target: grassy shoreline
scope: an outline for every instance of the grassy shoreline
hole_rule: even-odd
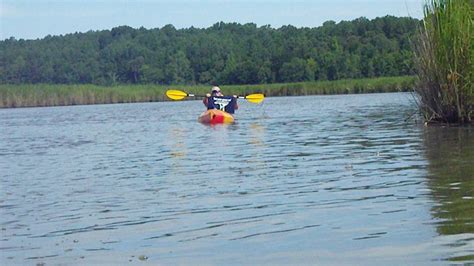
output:
[[[27,85],[0,85],[0,108],[36,107],[55,106],[121,103],[146,102],[167,101],[165,90],[170,89],[177,89],[203,96],[211,87],[209,85],[184,86],[176,85],[172,86],[154,85],[121,85],[110,87],[91,85],[73,85],[29,84]],[[225,85],[221,87],[225,94],[243,95],[253,93],[263,93],[267,96],[291,96],[314,95],[367,93],[388,92],[413,91],[416,81],[414,76],[403,76],[399,77],[385,77],[366,79],[351,79],[332,81],[325,81],[290,83],[250,85]]]

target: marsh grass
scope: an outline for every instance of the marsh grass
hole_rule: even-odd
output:
[[[211,86],[202,85],[190,86],[134,85],[123,85],[108,87],[89,85],[55,85],[39,84],[37,85],[0,85],[0,108],[27,107],[54,106],[74,105],[143,102],[152,102],[168,100],[165,95],[166,89],[177,89],[198,95],[203,95],[208,92]],[[220,86],[226,95],[244,95],[254,93],[263,93],[267,96],[293,96],[302,95],[335,94],[409,91],[413,89],[415,78],[408,76],[403,77],[386,77],[370,79],[354,79],[330,81],[272,84],[252,85],[238,85]]]
[[[386,77],[362,79],[348,79],[332,81],[319,81],[311,82],[289,83],[254,85],[244,85],[222,86],[223,90],[228,94],[237,94],[241,95],[253,93],[263,93],[267,96],[294,96],[315,95],[338,94],[376,93],[379,92],[393,92],[412,91],[415,84],[415,78],[410,76],[403,76],[399,77]]]
[[[424,4],[424,20],[415,44],[416,63],[418,72],[419,83],[416,87],[416,91],[419,95],[419,105],[426,122],[457,123],[463,124],[473,122],[474,114],[474,98],[473,85],[474,69],[473,65],[474,49],[472,40],[474,36],[473,29],[474,0],[430,0]]]
[[[94,104],[119,103],[154,101],[163,100],[164,88],[153,86],[127,86],[105,87],[90,85],[0,85],[0,107],[6,108],[11,107],[30,107],[53,106],[75,105]]]

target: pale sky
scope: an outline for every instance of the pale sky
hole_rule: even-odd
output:
[[[0,0],[0,41],[13,36],[17,39],[31,39],[42,38],[48,35],[56,35],[93,30],[99,30],[110,29],[117,26],[126,25],[136,28],[143,27],[149,29],[171,24],[179,29],[193,26],[197,28],[206,28],[217,22],[255,23],[259,26],[268,25],[274,28],[278,28],[284,25],[292,25],[298,27],[314,27],[321,26],[324,21],[331,20],[338,22],[342,20],[351,20],[363,16],[370,19],[386,15],[403,16],[422,18],[422,5],[424,0],[300,0],[293,1],[283,0],[153,0]]]

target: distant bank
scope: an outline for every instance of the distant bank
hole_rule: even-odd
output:
[[[203,95],[210,90],[210,85],[183,86],[177,85],[173,86],[153,85],[130,85],[108,86],[86,85],[71,85],[28,84],[24,85],[0,85],[0,108],[33,107],[79,105],[146,102],[166,101],[165,90],[172,88],[178,89],[199,95]],[[402,76],[400,77],[385,77],[366,79],[350,79],[331,81],[306,82],[250,85],[237,85],[221,86],[224,93],[230,95],[241,95],[259,92],[269,96],[292,96],[338,94],[387,92],[413,91],[415,84],[415,76]]]
[[[322,26],[313,28],[299,28],[289,25],[276,29],[251,23],[244,24],[219,22],[208,28],[177,29],[170,25],[154,29],[137,29],[127,26],[116,27],[109,30],[92,31],[61,36],[50,36],[36,40],[18,40],[11,38],[0,42],[0,84],[43,84],[92,84],[104,86],[123,84],[205,84],[213,83],[226,84],[264,84],[298,82],[321,80],[337,80],[347,78],[366,78],[410,75],[414,73],[413,53],[411,43],[421,22],[417,19],[386,16],[369,20],[363,17],[350,21],[327,21]]]

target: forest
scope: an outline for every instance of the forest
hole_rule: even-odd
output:
[[[161,85],[180,84],[186,85],[207,84],[260,84],[351,79],[391,76],[414,75],[413,51],[411,42],[421,22],[415,18],[386,16],[370,20],[363,17],[350,21],[327,21],[322,26],[313,28],[299,28],[289,25],[275,29],[269,26],[258,26],[252,23],[244,24],[219,22],[208,28],[193,28],[177,29],[172,25],[151,29],[122,26],[104,30],[45,37],[41,39],[27,40],[11,38],[0,41],[0,84],[87,84],[106,85],[131,84],[157,84]]]

